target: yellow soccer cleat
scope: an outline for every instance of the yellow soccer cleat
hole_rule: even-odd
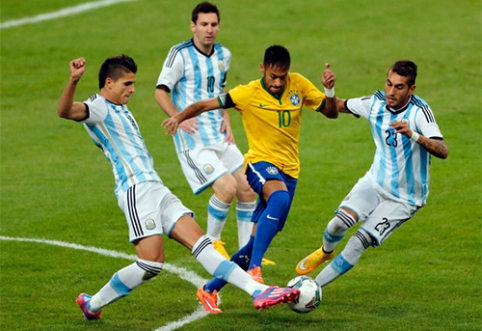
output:
[[[327,253],[324,252],[322,247],[321,247],[300,261],[296,267],[296,273],[300,275],[306,275],[312,272],[318,266],[326,261],[333,259],[334,255],[334,251]]]

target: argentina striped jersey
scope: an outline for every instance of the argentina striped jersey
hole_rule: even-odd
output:
[[[386,107],[385,92],[377,91],[371,96],[361,98],[349,99],[345,102],[347,109],[354,114],[368,119],[376,149],[374,159],[370,171],[377,188],[382,190],[381,193],[388,193],[392,198],[403,201],[412,205],[421,206],[425,204],[429,191],[429,177],[431,154],[420,145],[404,135],[395,133],[394,129],[389,124],[395,121],[407,121],[410,129],[429,138],[443,138],[437,124],[433,113],[428,104],[422,99],[414,95],[406,106],[396,112]]]
[[[127,105],[117,105],[110,102],[99,94],[95,94],[83,103],[88,107],[89,116],[83,122],[86,129],[93,141],[103,152],[111,164],[115,179],[115,193],[118,198],[120,193],[128,190],[128,188],[138,183],[149,181],[161,181],[161,180],[154,168],[152,157],[148,151],[132,113],[128,110]]]
[[[221,94],[226,82],[226,75],[230,65],[231,53],[227,48],[216,42],[214,44],[213,53],[209,56],[199,51],[191,39],[173,46],[170,50],[158,79],[157,86],[166,85],[170,90],[174,106],[180,111],[196,101],[212,98]],[[177,153],[200,146],[207,146],[224,141],[225,133],[220,131],[223,121],[221,109],[203,113],[197,116],[199,123],[198,130],[190,135],[179,128],[174,137],[174,141]]]

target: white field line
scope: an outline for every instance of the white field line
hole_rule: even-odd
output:
[[[30,238],[24,238],[0,236],[0,240],[24,242],[30,242],[53,245],[68,248],[92,252],[97,254],[115,258],[121,258],[129,260],[136,260],[137,256],[132,254],[128,254],[116,251],[99,248],[60,241]],[[163,269],[177,275],[184,280],[188,281],[196,287],[196,289],[206,283],[208,281],[195,273],[182,267],[178,267],[168,263],[164,263]],[[173,331],[187,324],[202,318],[208,315],[200,305],[194,312],[176,321],[171,322],[153,331]]]
[[[123,2],[135,1],[133,0],[104,0],[100,1],[90,2],[74,6],[65,8],[54,12],[42,14],[36,16],[30,17],[14,20],[7,21],[0,23],[0,29],[5,29],[22,25],[29,24],[37,23],[43,21],[55,19],[62,17],[74,15],[83,12],[103,7],[112,5]]]

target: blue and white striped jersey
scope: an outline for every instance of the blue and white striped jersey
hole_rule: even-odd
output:
[[[376,149],[374,159],[370,171],[378,189],[382,189],[381,193],[387,193],[395,199],[409,203],[410,205],[423,206],[429,193],[429,178],[431,154],[420,145],[404,135],[396,133],[389,123],[403,120],[407,121],[410,129],[429,138],[443,138],[435,119],[434,115],[428,104],[418,96],[412,95],[410,102],[402,109],[394,111],[386,107],[385,91],[377,91],[371,96],[346,100],[346,108],[354,114],[368,119]]]
[[[117,105],[110,102],[99,94],[95,94],[83,103],[88,107],[88,118],[82,121],[87,131],[94,142],[103,152],[111,164],[115,179],[115,193],[118,198],[120,193],[128,190],[128,188],[136,184],[147,181],[158,181],[162,182],[154,167],[152,157],[148,151],[141,135],[137,124],[132,114],[127,107],[127,105]]]
[[[216,42],[214,44],[214,49],[212,54],[208,56],[199,51],[195,46],[192,39],[173,46],[170,50],[158,79],[157,86],[164,85],[171,89],[173,105],[180,111],[196,101],[212,98],[221,94],[226,82],[226,75],[230,65],[231,53],[227,48]],[[223,120],[221,109],[203,113],[197,116],[199,123],[198,131],[193,134],[189,134],[179,129],[174,137],[175,144],[177,153],[200,146],[207,146],[224,141],[226,134],[220,131]]]

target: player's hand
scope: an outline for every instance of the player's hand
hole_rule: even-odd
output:
[[[326,89],[330,89],[334,87],[335,86],[336,76],[330,68],[330,64],[328,63],[325,64],[325,69],[322,74],[321,80],[323,85]]]
[[[174,136],[174,135],[176,132],[179,125],[179,123],[175,117],[174,117],[166,119],[162,122],[161,126],[166,130],[166,134],[169,135]]]
[[[396,133],[399,133],[404,135],[410,138],[412,134],[412,130],[409,128],[408,123],[407,121],[393,121],[395,122],[391,122],[390,125],[394,130],[395,128]]]
[[[228,124],[226,120],[224,120],[220,131],[226,133],[226,136],[225,141],[229,144],[235,144],[234,134],[233,133],[230,124]]]
[[[77,81],[81,78],[85,70],[85,59],[82,57],[71,61],[69,65],[70,67],[70,72],[72,80]]]
[[[192,118],[184,121],[179,124],[179,127],[186,132],[186,133],[191,134],[195,133],[198,129],[199,122],[197,118]]]

